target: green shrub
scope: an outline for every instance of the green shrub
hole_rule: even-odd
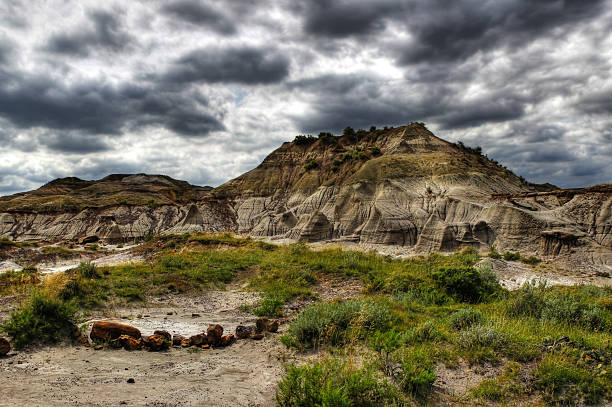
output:
[[[382,154],[382,153],[379,147],[375,146],[373,147],[372,147],[370,151],[372,156],[378,156]]]
[[[443,338],[444,336],[440,330],[436,327],[432,320],[427,321],[420,326],[416,328],[409,331],[408,332],[406,340],[407,342],[412,343],[435,342]]]
[[[285,339],[285,344],[291,344],[307,348],[314,347],[321,343],[339,344],[344,342],[349,334],[362,336],[367,332],[373,332],[377,330],[384,331],[388,330],[397,319],[387,305],[375,301],[359,300],[349,300],[351,301],[320,303],[307,308],[298,315],[289,328],[287,334],[290,338]]]
[[[502,257],[502,256],[496,249],[494,245],[491,245],[489,249],[489,254],[488,252],[487,257],[495,259],[501,259]]]
[[[541,261],[540,259],[534,256],[524,257],[521,256],[520,260],[524,263],[530,265],[534,266],[540,263]]]
[[[404,399],[387,380],[383,379],[371,367],[357,368],[347,363],[332,358],[324,361],[298,367],[294,365],[288,365],[286,374],[279,383],[276,398],[278,405],[282,407],[309,407],[313,406],[330,407],[358,406],[367,407],[404,405]]]
[[[429,394],[433,388],[433,384],[436,380],[435,367],[431,359],[420,349],[406,351],[400,362],[401,366],[401,374],[396,379],[402,389],[414,396],[422,398]]]
[[[314,143],[317,139],[317,138],[311,135],[297,135],[293,141],[294,144],[299,145],[308,145]]]
[[[319,166],[318,162],[314,160],[312,160],[310,161],[304,165],[304,169],[307,171],[318,168]]]
[[[504,348],[507,343],[507,341],[505,337],[494,329],[480,325],[474,325],[467,329],[461,331],[458,338],[459,344],[463,349],[470,349],[482,347],[491,348],[495,350],[500,350]]]
[[[470,327],[477,324],[481,324],[484,320],[484,314],[480,311],[476,309],[469,307],[471,308],[463,308],[452,314],[449,319],[450,326],[457,330],[462,330]]]
[[[27,303],[17,311],[12,313],[9,319],[4,322],[1,326],[1,330],[13,338],[13,342],[16,348],[22,348],[28,345],[35,344],[40,344],[55,343],[64,338],[70,338],[75,327],[74,323],[75,319],[76,308],[72,305],[57,298],[53,297],[46,293],[38,291],[33,292]]]
[[[284,304],[284,300],[281,298],[272,296],[264,298],[259,306],[252,311],[256,316],[263,317],[277,317],[282,316],[282,308]]]
[[[545,401],[551,404],[558,405],[593,405],[599,403],[602,399],[606,391],[606,388],[603,381],[607,378],[601,377],[596,377],[588,371],[577,366],[569,363],[558,356],[553,355],[546,358],[540,365],[534,374],[535,380],[535,387],[542,391]]]
[[[610,323],[602,306],[594,298],[589,301],[579,292],[567,291],[561,288],[555,287],[548,288],[542,284],[538,286],[527,282],[518,290],[514,294],[506,303],[506,311],[508,315],[530,317],[565,324],[575,325],[601,331],[610,329]]]
[[[487,268],[477,269],[473,267],[457,267],[449,268],[443,267],[436,270],[432,273],[433,280],[450,295],[458,301],[463,302],[477,303],[486,300],[501,289],[494,273]]]
[[[421,285],[413,289],[395,294],[393,298],[395,302],[404,306],[407,306],[411,303],[417,303],[425,306],[444,305],[452,302],[452,299],[443,292],[433,287],[425,285]]]
[[[503,254],[503,259],[507,261],[518,261],[522,258],[521,257],[520,253],[515,253],[507,251]]]
[[[90,279],[95,278],[100,278],[101,276],[96,265],[90,262],[81,262],[79,266],[77,267],[77,271],[80,276],[84,278]]]

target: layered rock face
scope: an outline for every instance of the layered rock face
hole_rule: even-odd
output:
[[[564,257],[607,267],[612,267],[612,186],[602,186],[578,190],[556,190],[553,186],[529,184],[475,150],[447,142],[436,137],[421,124],[415,123],[403,127],[365,132],[339,137],[303,138],[283,145],[267,157],[258,167],[215,189],[196,187],[164,176],[115,175],[96,182],[73,179],[56,180],[36,191],[0,199],[0,236],[16,239],[70,239],[94,234],[109,240],[133,239],[152,233],[168,233],[232,231],[256,236],[311,241],[329,240],[403,246],[417,253],[454,250],[466,245],[484,249],[494,244],[499,251],[510,250],[546,257]]]

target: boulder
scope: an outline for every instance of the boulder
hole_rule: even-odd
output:
[[[228,334],[221,337],[220,344],[220,346],[228,346],[232,344],[236,341],[236,337],[232,334]]]
[[[164,337],[169,341],[173,340],[172,339],[172,336],[168,331],[164,330],[155,330],[154,333],[154,335],[159,335]]]
[[[215,324],[214,325],[210,325],[207,330],[207,334],[208,344],[212,345],[213,346],[220,346],[221,342],[221,339],[223,335],[223,328],[221,325]]]
[[[193,346],[200,346],[208,343],[208,339],[206,334],[198,334],[191,336],[189,339],[189,344]]]
[[[267,318],[260,318],[256,320],[256,331],[260,333],[265,332],[277,332],[278,330],[278,325],[279,327],[278,321],[274,320],[272,321]]]
[[[182,341],[186,338],[179,334],[175,334],[172,339],[172,342],[173,346],[181,346],[182,342]]]
[[[240,325],[236,327],[235,335],[237,339],[244,339],[248,338],[253,334],[255,330],[255,326],[246,326]]]
[[[189,338],[183,338],[181,341],[181,347],[190,347],[191,345],[191,339]]]
[[[97,321],[93,324],[90,336],[91,340],[96,341],[108,341],[119,338],[122,335],[127,335],[139,340],[141,336],[140,331],[136,328],[128,325],[110,321]]]
[[[7,354],[11,351],[11,347],[10,343],[7,339],[0,337],[0,356],[3,356]]]
[[[157,351],[168,350],[170,342],[165,336],[159,335],[154,334],[149,337],[148,338],[146,345],[149,351]]]
[[[129,351],[140,350],[142,347],[142,340],[140,339],[136,339],[130,336],[126,335],[122,335],[115,341],[118,341],[124,349]]]

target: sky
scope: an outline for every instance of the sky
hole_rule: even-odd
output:
[[[164,174],[199,185],[216,186],[257,166],[267,154],[297,135],[331,131],[339,135],[344,127],[396,126],[422,120],[439,137],[481,147],[486,154],[530,181],[573,187],[612,182],[612,0],[163,0],[97,1],[81,0],[1,0],[0,9],[0,196],[33,189],[57,177],[75,176],[85,179],[98,179],[112,173],[141,173]]]

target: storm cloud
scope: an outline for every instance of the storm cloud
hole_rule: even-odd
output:
[[[421,120],[439,137],[483,148],[484,153],[531,181],[570,187],[612,181],[612,0],[484,0],[260,0],[148,0],[96,2],[92,0],[11,0],[0,4],[0,141],[0,194],[30,189],[61,175],[100,178],[112,172],[159,172],[197,184],[217,185],[254,167],[274,148],[299,133],[341,132],[344,127],[394,126]]]

